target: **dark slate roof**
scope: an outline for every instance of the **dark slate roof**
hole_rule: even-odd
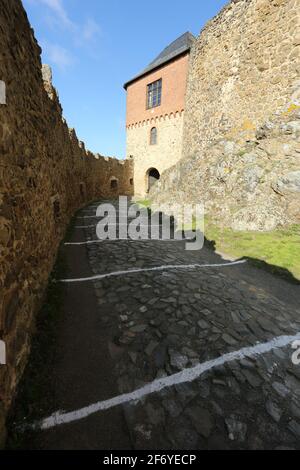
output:
[[[157,69],[182,54],[189,51],[195,38],[190,32],[187,32],[181,36],[174,41],[168,46],[157,56],[155,60],[148,65],[143,71],[127,82],[125,83],[124,88],[127,89],[128,85],[141,78],[151,72]]]

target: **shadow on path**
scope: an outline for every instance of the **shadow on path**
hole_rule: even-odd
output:
[[[114,289],[118,285],[119,296],[122,295],[121,302],[130,289],[130,296],[134,290],[125,281],[123,286],[119,286],[122,280],[100,284],[95,291],[94,282],[86,282],[74,285],[49,282],[48,297],[37,320],[37,331],[27,369],[20,384],[17,397],[9,421],[9,433],[8,448],[35,449],[132,449],[131,435],[122,407],[112,408],[71,424],[57,427],[51,430],[35,433],[20,433],[15,425],[25,421],[30,423],[47,416],[58,410],[73,411],[94,403],[119,395],[120,391],[118,387],[114,367],[123,352],[116,342],[111,341],[113,330],[118,328],[117,320],[119,313],[120,302]],[[243,281],[250,285],[256,295],[273,296],[293,310],[299,307],[299,282],[286,270],[273,274],[274,267],[255,259],[245,258],[248,263],[220,269],[232,287]],[[123,252],[125,269],[132,267],[132,263],[139,262],[146,267],[152,263],[167,264],[155,249],[154,242],[141,249],[140,257],[132,262],[126,242],[121,242],[123,249],[114,243],[111,248],[103,248],[96,254],[88,253],[93,257],[100,273],[119,266],[115,263],[119,248]],[[94,274],[88,254],[87,245],[74,249],[62,245],[53,278],[68,278],[87,277]],[[225,259],[215,251],[215,241],[205,240],[204,248],[200,251],[192,252],[170,248],[170,256],[180,263],[219,264],[225,263]],[[84,229],[74,230],[74,220],[69,229],[71,242],[83,242],[90,233]],[[214,269],[205,271],[201,270],[197,283],[204,282],[216,273]],[[108,310],[110,304],[114,304],[112,310],[106,312],[101,301],[103,296],[109,296]],[[190,275],[197,276],[196,270],[179,276],[183,283],[190,282]],[[109,328],[101,319],[105,312],[113,324]],[[136,293],[141,291],[140,281],[147,286],[144,281],[136,279]],[[168,261],[168,249],[161,251]],[[213,301],[215,295],[212,291],[211,296]],[[162,297],[159,302],[167,300]]]

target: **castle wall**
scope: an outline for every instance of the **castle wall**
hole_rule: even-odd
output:
[[[299,90],[300,54],[299,48],[300,38],[300,0],[233,0],[222,12],[208,23],[192,47],[187,92],[183,149],[183,157],[197,157],[204,148],[221,138],[243,141],[254,138],[256,128],[264,123],[275,113],[287,111],[292,104],[292,97]]]
[[[148,187],[148,182],[147,173],[149,169],[156,168],[161,174],[168,168],[178,162],[181,157],[182,147],[183,124],[184,112],[181,112],[150,120],[142,124],[131,126],[127,129],[127,155],[134,155],[134,182],[135,196],[142,197],[147,193]],[[153,127],[157,127],[157,145],[150,145],[150,132]]]
[[[270,230],[300,222],[300,167],[299,163],[300,103],[300,0],[232,0],[217,16],[208,23],[192,46],[187,89],[186,108],[184,117],[183,148],[182,158],[177,164],[165,171],[157,185],[151,190],[150,197],[154,202],[204,203],[206,214],[218,224],[237,230]]]
[[[57,251],[71,217],[77,209],[91,201],[103,197],[116,197],[119,193],[131,195],[133,190],[130,180],[133,176],[131,160],[121,162],[115,159],[97,157],[86,151],[83,144],[79,142],[74,131],[69,129],[62,117],[62,111],[55,91],[50,83],[49,70],[44,69],[44,82],[41,70],[40,49],[35,39],[24,10],[19,0],[1,0],[0,7],[0,80],[6,83],[6,104],[0,104],[0,339],[5,341],[7,352],[7,365],[0,367],[0,444],[3,436],[5,414],[13,397],[16,386],[22,374],[28,356],[35,315],[40,306]],[[109,179],[113,176],[119,180],[118,190],[111,190]]]

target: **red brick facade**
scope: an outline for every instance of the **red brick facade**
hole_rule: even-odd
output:
[[[187,81],[189,56],[189,51],[183,55],[176,58],[162,67],[130,84],[127,89],[127,113],[126,126],[138,123],[155,117],[177,112],[181,112],[185,107],[185,97]],[[161,105],[148,110],[146,104],[147,100],[147,85],[162,78],[162,96]]]

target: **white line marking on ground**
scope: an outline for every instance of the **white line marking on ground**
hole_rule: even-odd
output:
[[[119,241],[126,241],[134,243],[137,242],[181,242],[194,241],[194,239],[188,239],[188,238],[180,240],[172,239],[145,239],[133,240],[129,238],[119,238],[115,240],[108,240],[110,239],[104,240],[92,240],[81,242],[67,242],[63,245],[70,246],[76,246],[87,245],[97,243],[105,243],[103,242],[110,243],[108,242],[113,243]]]
[[[76,226],[73,228],[77,229],[94,228],[95,228],[99,225],[98,224],[96,225]],[[130,222],[125,224],[123,223],[109,223],[109,226],[117,227],[122,226],[129,226]],[[138,224],[139,227],[144,228],[162,227],[162,225],[154,225],[150,224],[146,225],[142,225]],[[102,225],[106,226],[108,224],[106,223]]]
[[[77,219],[86,219],[101,218],[96,215],[89,215],[87,216],[83,216],[79,217],[78,215]]]
[[[87,216],[79,217],[78,215],[77,219],[91,219],[95,218],[104,219],[107,217],[105,216],[89,215]],[[123,216],[119,216],[115,218],[121,219],[124,219],[133,220],[134,218],[135,217]],[[117,214],[115,215],[117,216]]]
[[[108,242],[123,241],[129,240],[126,238],[127,239],[123,238],[125,239],[109,240],[92,240],[81,242],[67,242],[63,245],[68,246],[77,246],[93,244]]]
[[[141,388],[130,393],[114,397],[114,398],[99,402],[75,411],[66,413],[58,412],[40,422],[36,423],[29,427],[38,428],[44,430],[81,420],[100,411],[106,410],[129,402],[139,401],[145,397],[175,385],[194,381],[200,377],[205,372],[233,361],[259,356],[276,349],[282,348],[287,346],[300,338],[300,332],[294,336],[282,336],[274,338],[270,341],[265,343],[260,343],[252,347],[246,347],[237,351],[225,354],[216,359],[211,360],[189,369],[186,369],[176,374],[160,379],[154,381]]]
[[[102,202],[101,205],[99,202],[99,205],[95,206],[91,206],[88,208],[81,210],[81,213],[90,213],[94,211],[96,212],[99,207],[102,206]],[[120,211],[118,207],[114,206],[112,206],[114,209],[116,213],[120,213]],[[128,208],[135,207],[134,205],[130,205],[132,206],[128,206]],[[138,211],[141,209],[136,207],[136,210]],[[110,202],[107,202],[103,204],[106,204]],[[144,209],[146,209],[147,210],[146,206]]]
[[[215,264],[207,264],[175,265],[166,265],[157,267],[147,268],[139,268],[123,271],[119,271],[103,274],[93,276],[84,278],[70,279],[65,279],[59,280],[56,282],[69,283],[74,283],[94,281],[103,279],[107,278],[133,274],[135,273],[148,272],[172,270],[189,269],[203,268],[226,267],[236,265],[243,264],[247,262],[247,260],[239,260],[239,261],[227,263]]]

